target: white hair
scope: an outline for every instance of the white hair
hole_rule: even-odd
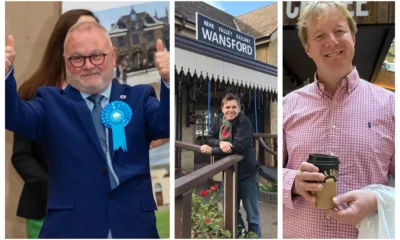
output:
[[[111,48],[113,45],[111,39],[106,29],[100,24],[96,22],[88,21],[83,21],[85,22],[81,22],[74,25],[70,28],[66,36],[64,43],[64,54],[66,51],[66,43],[68,39],[72,33],[77,31],[80,32],[87,32],[91,31],[95,29],[98,29],[102,31],[107,39]]]

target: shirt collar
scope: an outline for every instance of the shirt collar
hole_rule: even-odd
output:
[[[346,90],[347,88],[347,92],[350,93],[353,91],[360,81],[360,78],[357,70],[356,67],[353,67],[353,70],[345,77],[341,80],[341,84],[340,86],[345,88]],[[325,92],[324,88],[324,84],[318,81],[317,72],[314,75],[314,80],[315,84],[319,90],[320,89],[323,92]]]
[[[110,82],[110,83],[106,89],[99,93],[99,94],[103,96],[107,99],[109,100],[110,99],[112,84],[112,82]],[[80,91],[81,96],[86,100],[90,95],[91,95],[93,94],[89,94],[81,92]]]

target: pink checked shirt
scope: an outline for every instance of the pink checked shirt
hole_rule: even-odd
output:
[[[394,139],[395,127],[395,100],[394,93],[374,85],[360,78],[355,67],[352,72],[344,79],[333,97],[324,91],[324,85],[318,82],[316,76],[314,82],[286,96],[283,101],[283,155],[284,163],[287,159],[287,167],[283,169],[283,238],[356,238],[358,234],[357,228],[332,219],[328,221],[324,210],[314,209],[303,197],[292,195],[291,191],[297,169],[302,162],[306,161],[310,153],[337,155],[340,161],[338,179],[338,194],[361,188],[370,184],[389,184],[389,174],[395,175],[395,143]]]

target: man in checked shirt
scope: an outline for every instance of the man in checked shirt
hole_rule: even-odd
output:
[[[357,27],[345,4],[338,2],[312,2],[304,8],[299,17],[299,37],[308,56],[315,62],[317,69],[314,82],[286,96],[283,101],[283,161],[286,166],[283,170],[283,238],[356,238],[358,234],[357,226],[363,218],[376,213],[377,209],[376,194],[359,189],[372,184],[389,185],[389,176],[395,174],[395,147],[394,136],[395,124],[394,117],[395,101],[393,93],[361,79],[352,63]],[[336,155],[340,161],[337,186],[338,196],[333,199],[339,211],[331,210],[325,211],[311,207],[316,200],[309,191],[322,191],[323,184],[305,182],[309,180],[322,181],[325,177],[315,166],[306,162],[310,153]]]

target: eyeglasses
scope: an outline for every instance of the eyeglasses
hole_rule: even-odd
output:
[[[87,57],[91,63],[96,66],[102,65],[104,63],[105,59],[105,58],[110,52],[113,48],[112,48],[106,53],[96,53],[89,56],[74,56],[66,58],[70,61],[70,62],[72,66],[76,68],[80,68],[84,66],[86,62]]]

